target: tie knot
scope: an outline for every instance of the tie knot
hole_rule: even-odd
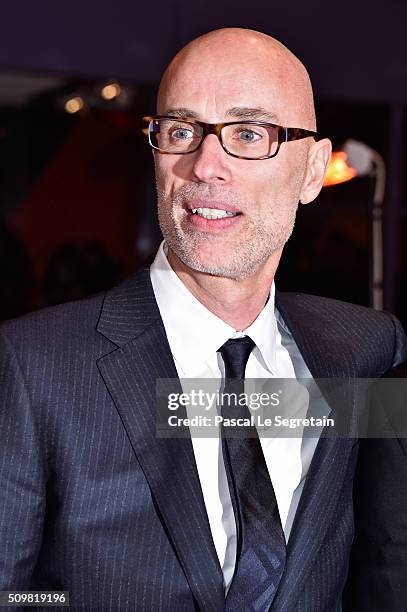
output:
[[[252,339],[247,336],[242,338],[230,339],[218,349],[222,356],[225,366],[225,378],[235,378],[244,379],[246,366],[249,356],[255,345]]]

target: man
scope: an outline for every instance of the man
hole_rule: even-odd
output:
[[[378,377],[402,360],[407,346],[399,323],[390,315],[313,296],[276,294],[273,281],[282,250],[293,228],[297,205],[310,203],[319,194],[332,148],[328,140],[316,140],[312,92],[306,69],[282,44],[263,34],[243,29],[224,29],[202,36],[185,47],[168,66],[159,89],[156,118],[150,118],[148,130],[156,167],[159,220],[165,240],[152,266],[105,294],[51,309],[8,323],[2,329],[1,394],[1,432],[0,589],[68,590],[72,610],[305,611],[339,611],[353,533],[352,482],[357,446],[354,439],[319,438],[266,440],[253,431],[248,439],[157,437],[155,421],[156,380],[168,378],[208,378],[242,381],[246,378]]]

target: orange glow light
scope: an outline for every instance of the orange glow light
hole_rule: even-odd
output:
[[[78,112],[84,108],[84,102],[82,98],[78,96],[76,96],[72,98],[68,100],[67,100],[64,106],[65,111],[70,114],[74,114]]]
[[[335,185],[348,181],[357,176],[357,171],[349,165],[347,154],[341,151],[339,152],[333,152],[327,171],[323,185],[323,187]]]
[[[109,84],[104,86],[101,90],[101,95],[103,99],[108,100],[112,100],[116,98],[120,95],[121,91],[121,89],[118,83],[111,83]]]

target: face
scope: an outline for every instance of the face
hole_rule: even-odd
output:
[[[281,251],[292,232],[305,173],[310,138],[282,144],[276,157],[264,160],[247,160],[231,157],[223,150],[217,137],[212,134],[206,137],[198,151],[184,155],[171,155],[154,152],[156,171],[159,219],[161,230],[173,254],[190,269],[227,278],[242,279],[252,275],[269,260],[274,253]],[[284,70],[280,65],[270,68],[269,60],[262,65],[257,51],[240,53],[235,49],[229,47],[222,53],[213,48],[189,53],[172,71],[161,88],[158,103],[158,114],[191,117],[210,123],[243,120],[261,120],[292,127],[313,128],[301,123],[301,117],[296,116],[295,104],[290,104],[290,92],[284,85]],[[216,215],[223,218],[207,218]]]

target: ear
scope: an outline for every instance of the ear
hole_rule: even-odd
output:
[[[308,152],[307,169],[300,194],[300,203],[305,204],[312,202],[318,195],[321,190],[328,165],[331,157],[332,149],[332,142],[328,139],[322,139],[322,140],[315,142],[310,148]]]

